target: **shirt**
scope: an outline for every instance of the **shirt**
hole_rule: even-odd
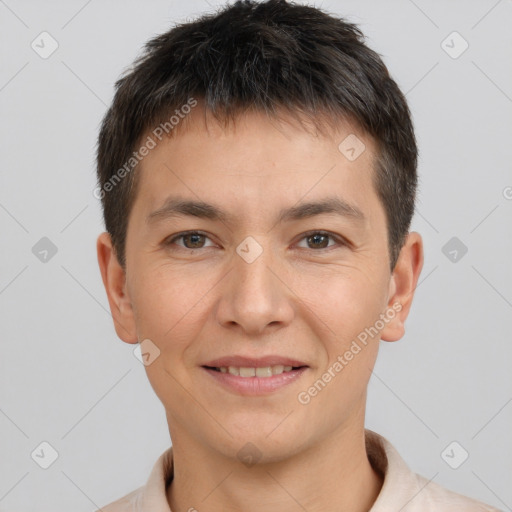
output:
[[[390,442],[382,436],[365,428],[365,439],[368,458],[373,469],[383,476],[383,485],[377,498],[369,512],[502,512],[497,509],[478,501],[449,490],[411,471],[405,462]],[[152,470],[146,484],[118,500],[102,508],[102,512],[172,512],[166,499],[166,490],[173,477],[173,460],[172,446],[159,457]]]

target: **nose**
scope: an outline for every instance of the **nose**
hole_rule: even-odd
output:
[[[293,293],[287,284],[287,280],[279,263],[269,249],[265,249],[261,246],[261,253],[253,260],[244,256],[243,250],[250,248],[242,244],[242,248],[234,255],[232,269],[225,277],[220,290],[218,306],[216,312],[218,322],[224,327],[232,328],[237,326],[247,335],[259,335],[270,329],[275,330],[290,324],[295,314],[293,303]],[[250,250],[254,251],[255,247],[251,245]]]

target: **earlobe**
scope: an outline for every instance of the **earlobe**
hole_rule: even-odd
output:
[[[389,321],[381,332],[381,339],[384,341],[397,341],[401,339],[405,333],[405,322],[407,318],[411,307],[414,294],[423,265],[424,258],[423,253],[423,244],[421,236],[415,232],[409,233],[401,251],[390,281],[390,290],[387,308]]]
[[[134,316],[130,298],[127,292],[126,281],[126,273],[119,263],[108,232],[102,232],[97,239],[97,256],[103,283],[105,288],[116,332],[120,339],[128,343],[133,344],[138,342]]]

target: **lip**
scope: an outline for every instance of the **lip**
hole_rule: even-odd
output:
[[[288,358],[288,357],[276,355],[271,355],[258,358],[254,358],[243,356],[231,356],[219,358],[203,364],[202,366],[217,367],[226,367],[230,366],[239,367],[253,367],[251,368],[263,367],[279,365],[297,367],[308,366],[307,364],[301,361]]]
[[[298,380],[310,367],[305,366],[280,374],[269,377],[243,377],[226,373],[222,373],[216,370],[202,366],[201,369],[211,376],[214,381],[225,389],[240,395],[247,395],[251,396],[263,395],[267,395],[280,390]],[[262,366],[272,366],[269,363]],[[257,364],[262,364],[260,359]],[[224,359],[217,361],[226,361]],[[236,365],[227,365],[230,366],[238,366]],[[241,360],[237,357],[237,361]]]

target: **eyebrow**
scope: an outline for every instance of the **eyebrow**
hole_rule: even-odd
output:
[[[177,197],[168,197],[163,206],[149,214],[146,219],[147,224],[152,224],[167,218],[186,216],[190,216],[228,223],[232,223],[235,217],[216,206],[202,201],[188,200]],[[365,220],[364,214],[357,206],[353,205],[338,197],[330,197],[316,201],[303,203],[298,205],[281,210],[277,216],[276,223],[294,221],[312,217],[317,215],[333,213],[340,216],[349,218],[361,223]]]

